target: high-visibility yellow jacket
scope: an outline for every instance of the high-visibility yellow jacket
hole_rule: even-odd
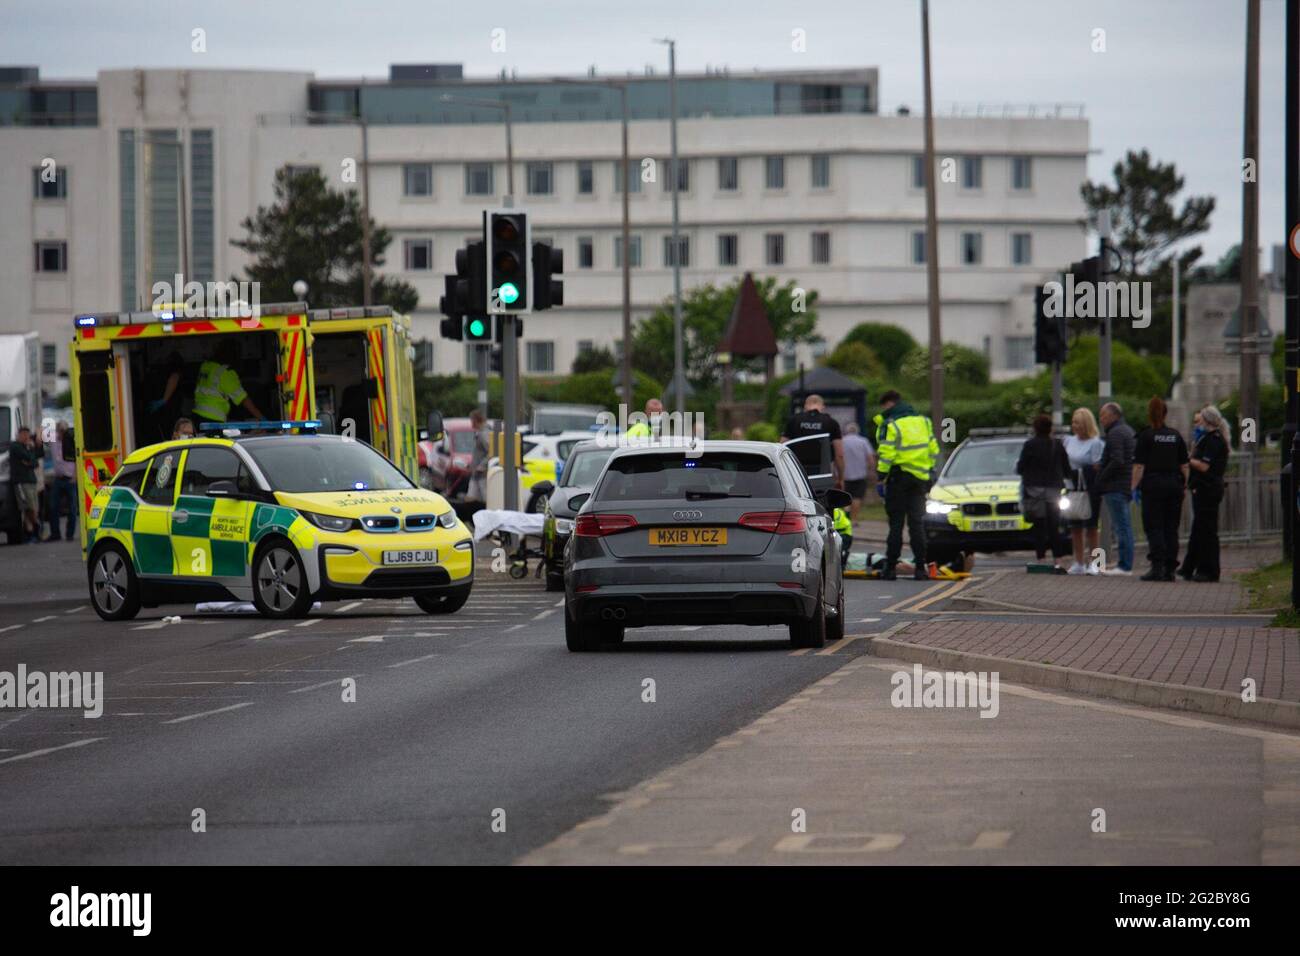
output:
[[[652,431],[650,426],[647,422],[638,421],[629,427],[625,433],[625,437],[630,438],[648,438],[652,437]]]
[[[835,508],[833,512],[833,526],[836,532],[852,535],[852,524],[847,514],[840,508]]]
[[[226,422],[231,405],[242,403],[247,396],[237,373],[219,362],[210,360],[201,363],[194,401],[194,413],[208,421]]]
[[[877,416],[878,436],[878,472],[883,480],[896,468],[923,480],[929,480],[938,458],[940,449],[929,418],[905,408],[902,413],[893,417]]]

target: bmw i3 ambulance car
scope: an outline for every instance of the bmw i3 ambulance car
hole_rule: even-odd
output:
[[[131,453],[110,481],[94,491],[86,530],[89,592],[95,611],[106,620],[130,619],[143,607],[208,600],[251,600],[263,616],[279,619],[306,616],[315,600],[412,597],[429,614],[451,614],[466,604],[473,582],[473,536],[442,497],[419,487],[368,444],[345,437],[312,433],[313,422],[229,423],[213,437],[197,437],[154,444]]]

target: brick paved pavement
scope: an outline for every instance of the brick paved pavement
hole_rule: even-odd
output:
[[[1053,623],[1021,620],[1008,622],[986,619],[975,621],[916,621],[892,637],[896,641],[959,652],[993,656],[1112,675],[1240,694],[1243,677],[1255,679],[1258,697],[1300,703],[1300,631],[1258,626],[1217,627],[1174,624]],[[1201,590],[1188,584],[1186,591]]]
[[[1000,570],[982,575],[968,587],[955,592],[950,607],[970,610],[1029,610],[1067,614],[1115,613],[1185,615],[1229,615],[1238,612],[1244,603],[1244,592],[1238,581],[1226,579],[1215,583],[1167,582],[1143,582],[1136,576],[1126,577],[1029,574],[1022,570]]]

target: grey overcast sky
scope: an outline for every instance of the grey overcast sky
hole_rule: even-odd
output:
[[[475,4],[438,0],[212,0],[0,1],[0,65],[38,65],[46,78],[92,78],[99,69],[133,67],[233,67],[302,69],[323,77],[385,77],[392,62],[461,62],[468,75],[584,73],[593,64],[603,74],[666,68],[666,50],[652,39],[670,34],[677,40],[680,71],[727,65],[734,72],[759,68],[879,66],[881,111],[905,104],[918,110],[921,98],[919,0],[525,0]],[[1184,194],[1211,194],[1218,200],[1210,232],[1199,240],[1211,262],[1236,242],[1240,234],[1245,0],[931,0],[935,100],[939,104],[1083,102],[1091,127],[1090,179],[1110,179],[1110,167],[1129,149],[1147,148],[1159,160],[1175,162],[1186,181]],[[1270,268],[1272,245],[1285,242],[1283,175],[1284,0],[1262,0],[1260,191],[1262,269]],[[191,53],[191,30],[206,30],[207,53]],[[506,51],[492,52],[491,31],[505,27]],[[792,50],[792,30],[805,30],[806,52]],[[1093,52],[1093,34],[1104,29],[1106,52]]]

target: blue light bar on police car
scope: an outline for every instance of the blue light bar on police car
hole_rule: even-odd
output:
[[[80,315],[75,318],[76,327],[92,327],[96,325],[97,321],[97,317],[94,315]]]
[[[318,420],[264,420],[260,421],[204,422],[199,424],[199,431],[204,432],[238,433],[244,431],[288,431],[293,429],[318,430],[322,423]]]

